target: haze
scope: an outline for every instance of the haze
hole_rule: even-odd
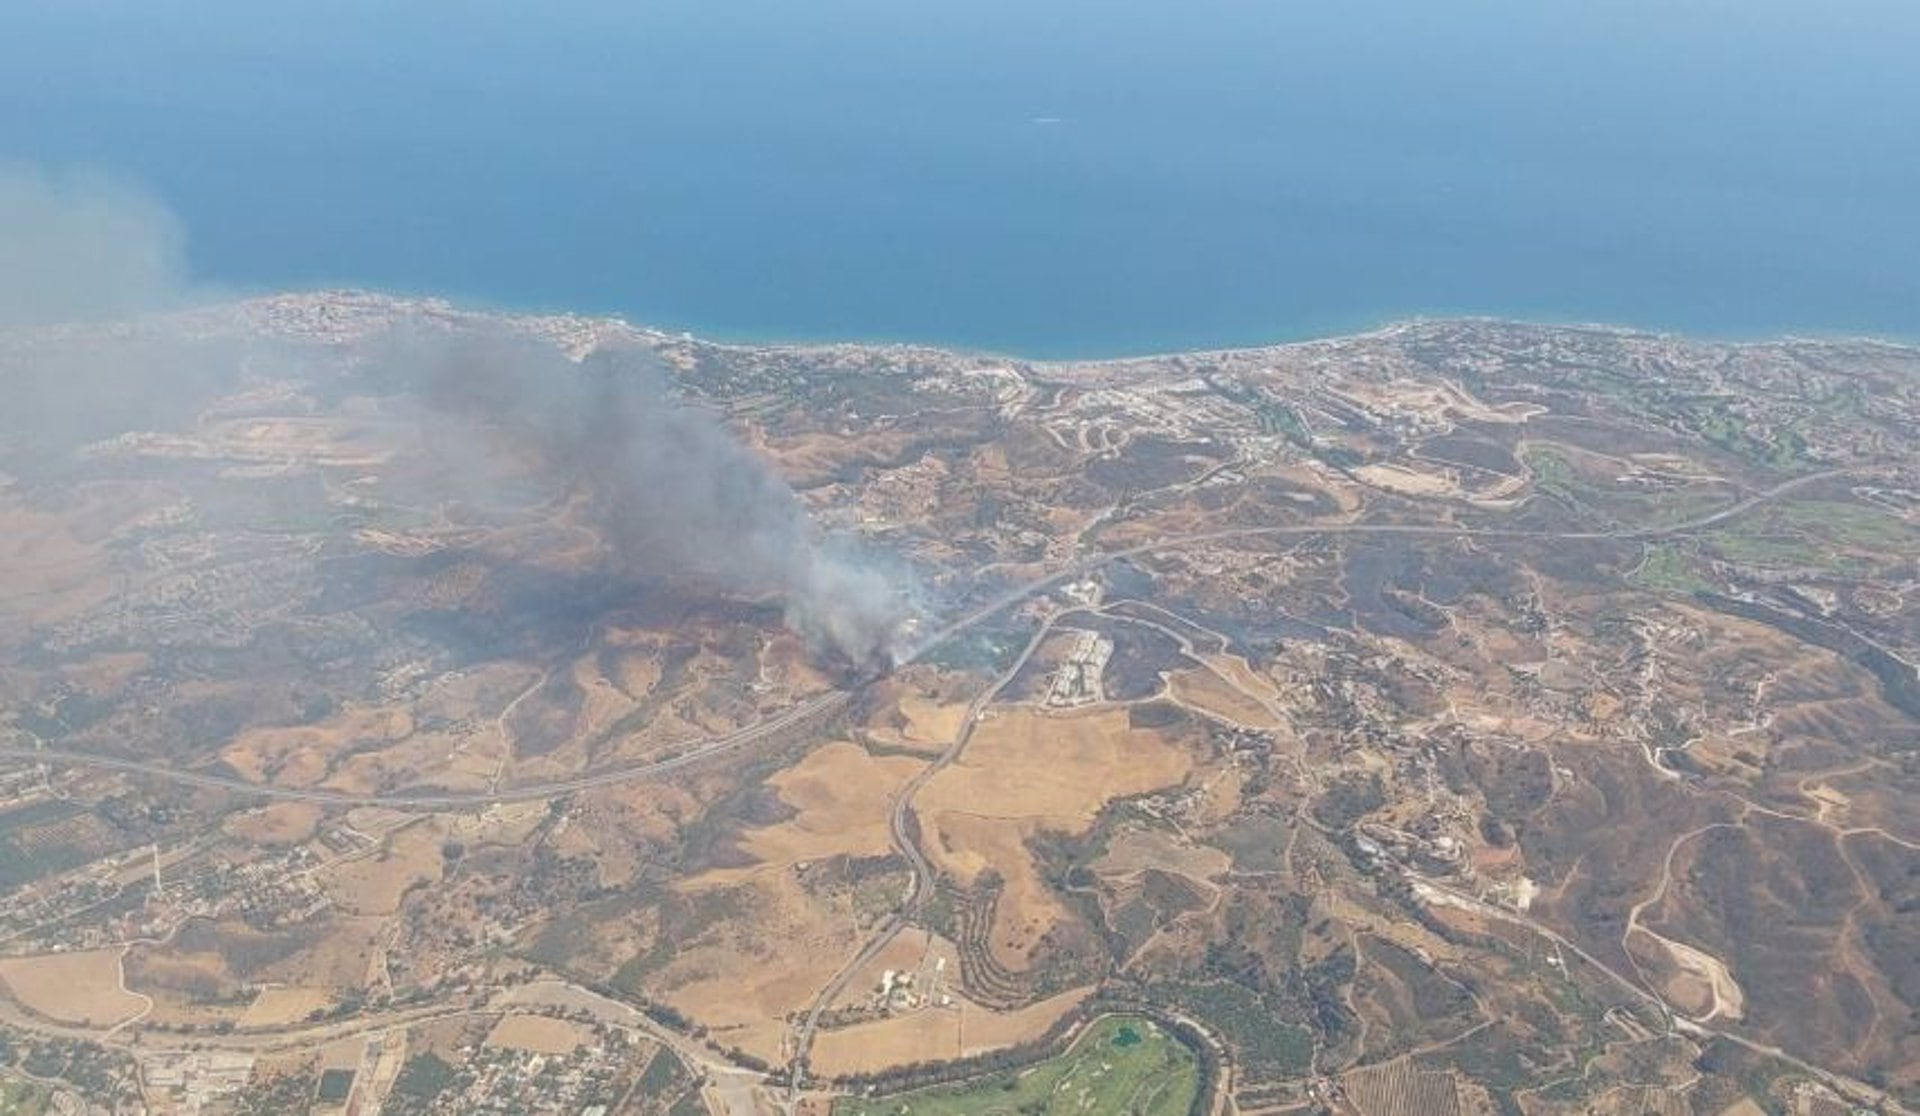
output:
[[[8,156],[53,167],[102,166],[148,185],[193,229],[196,272],[263,289],[348,281],[510,305],[599,310],[714,336],[927,339],[1045,354],[1117,353],[1318,335],[1427,310],[1608,321],[1712,334],[1919,333],[1920,79],[1911,63],[1920,9],[1905,3],[1360,3],[835,3],[592,4],[540,15],[518,6],[337,4],[308,9],[215,2],[180,8],[124,3],[14,5],[0,53],[0,129]]]

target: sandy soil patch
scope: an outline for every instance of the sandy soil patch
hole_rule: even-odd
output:
[[[957,997],[950,1008],[934,1008],[816,1034],[811,1061],[816,1071],[829,1076],[873,1072],[907,1064],[973,1056],[1012,1046],[1038,1037],[1081,1002],[1091,990],[1072,990],[1012,1012],[995,1012]]]
[[[134,1017],[149,1005],[144,997],[127,992],[121,985],[120,968],[121,948],[113,948],[78,952],[0,959],[0,984],[26,1008],[51,1019],[80,1026],[110,1026]]]
[[[289,987],[268,988],[261,991],[241,1015],[238,1025],[243,1028],[263,1028],[304,1022],[312,1013],[331,1006],[332,998],[326,989],[311,987]]]
[[[581,1027],[569,1021],[534,1015],[507,1014],[498,1021],[484,1040],[486,1046],[549,1055],[569,1055],[588,1038]]]
[[[1744,994],[1727,965],[1718,958],[1694,947],[1659,935],[1641,926],[1635,926],[1627,942],[1634,953],[1650,961],[1659,972],[1662,994],[1682,1013],[1701,1021],[1720,1018],[1736,1021],[1744,1016]]]
[[[1432,472],[1388,464],[1374,464],[1356,467],[1352,471],[1354,476],[1366,483],[1392,492],[1419,497],[1452,497],[1464,494],[1451,473]]]
[[[232,815],[222,827],[230,836],[260,845],[283,846],[297,844],[311,838],[317,830],[324,811],[319,805],[305,802],[279,802],[268,806]]]

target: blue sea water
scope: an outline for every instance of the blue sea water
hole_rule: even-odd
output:
[[[1160,351],[1324,335],[1423,312],[1598,320],[1724,336],[1828,331],[1920,336],[1920,4],[1910,0],[1155,0],[637,0],[567,4],[369,0],[9,0],[0,23],[0,158],[103,168],[144,183],[186,223],[196,275],[248,288],[350,283],[521,307],[584,309],[726,338],[913,339],[1055,356]]]

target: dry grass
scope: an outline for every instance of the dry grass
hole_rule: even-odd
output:
[[[887,822],[888,805],[893,794],[923,765],[919,761],[901,757],[875,757],[850,742],[832,742],[812,751],[797,765],[768,780],[783,801],[798,811],[790,820],[747,832],[742,842],[743,849],[763,865],[783,866],[840,855],[867,856],[886,854],[890,846]]]
[[[936,701],[912,693],[902,697],[897,707],[905,723],[900,735],[903,743],[935,747],[947,745],[957,736],[965,717],[966,703]]]
[[[812,1066],[827,1076],[876,1072],[907,1064],[975,1056],[1034,1040],[1087,997],[1088,988],[1066,992],[1012,1012],[995,1012],[956,997],[952,1008],[932,1008],[817,1034],[811,1054]]]
[[[915,803],[934,859],[964,884],[972,884],[990,867],[1005,880],[990,944],[998,962],[1015,971],[1026,969],[1032,947],[1065,915],[1058,900],[1040,877],[1025,843],[1042,830],[1083,834],[1108,801],[1179,784],[1192,768],[1192,756],[1157,731],[1130,728],[1126,709],[1102,708],[1066,715],[1051,715],[1028,709],[1003,712],[981,722],[962,761],[938,774],[923,790]]]
[[[195,930],[195,949],[183,948],[181,935],[163,945],[139,945],[128,961],[129,985],[156,998],[153,1020],[201,1024],[241,1021],[245,1013],[296,1012],[300,998],[310,993],[328,998],[366,988],[370,961],[385,920],[375,918],[346,918],[327,914],[300,927],[265,933],[234,920]],[[238,998],[248,985],[280,986],[260,995],[246,1008],[237,1007]]]
[[[316,831],[325,811],[316,804],[300,802],[280,802],[268,806],[232,815],[223,825],[224,831],[231,836],[257,845],[274,846],[294,845],[311,838]]]
[[[1361,465],[1353,470],[1353,475],[1368,484],[1393,492],[1409,496],[1446,498],[1463,495],[1451,470],[1426,471],[1390,464]]]
[[[917,973],[933,965],[938,957],[945,960],[946,985],[951,986],[959,982],[959,952],[951,941],[916,927],[908,927],[895,936],[869,963],[860,969],[830,1006],[838,1008],[862,1005],[872,1002],[885,970]]]
[[[930,667],[909,667],[876,686],[873,710],[861,726],[871,740],[888,747],[929,755],[940,753],[960,732],[971,693],[957,678]]]
[[[110,1026],[136,1016],[147,1004],[143,997],[129,993],[121,986],[120,969],[121,948],[113,948],[87,951],[0,959],[0,982],[17,1001],[35,1013],[60,1022],[83,1026]]]
[[[804,1009],[859,946],[862,938],[850,911],[808,894],[792,872],[768,871],[727,887],[735,911],[690,940],[678,943],[673,960],[647,983],[648,993],[708,1028],[717,1042],[740,1048],[773,1064],[785,1061],[786,1018]],[[688,883],[691,890],[715,887],[713,873]]]
[[[473,746],[477,743],[492,744],[490,733],[476,736],[437,732],[415,732],[402,739],[343,758],[324,781],[327,788],[350,793],[374,793],[384,788],[401,787],[427,781],[445,789],[473,791],[487,788],[500,759],[499,751]]]
[[[393,456],[377,426],[356,418],[288,416],[235,419],[210,423],[203,429],[202,444],[216,456],[240,462],[255,462],[277,465],[298,461],[339,468],[372,469],[386,464]]]
[[[263,989],[241,1015],[238,1025],[243,1028],[260,1028],[286,1025],[304,1021],[314,1012],[327,1008],[333,1002],[328,990],[321,988],[289,986]]]
[[[1232,863],[1231,857],[1217,848],[1190,844],[1163,830],[1133,828],[1117,833],[1109,843],[1107,854],[1091,866],[1102,875],[1125,875],[1149,869],[1157,869],[1181,875],[1205,883],[1218,880],[1228,872]]]
[[[343,910],[363,915],[387,915],[396,912],[406,893],[415,886],[439,881],[443,871],[442,845],[445,835],[437,819],[412,824],[391,834],[379,851],[371,855],[341,862],[320,873],[321,885]]]
[[[1106,802],[1178,784],[1192,767],[1192,757],[1157,731],[1130,728],[1126,709],[1103,708],[1066,715],[1052,715],[1026,709],[1002,712],[981,721],[963,759],[931,780],[916,800],[919,811],[933,816],[952,811],[988,817],[1034,820],[1049,828],[1071,833],[1083,833]]]
[[[811,1062],[816,1072],[828,1076],[878,1072],[901,1065],[952,1060],[963,1056],[963,1007],[944,1009],[929,1009],[817,1033],[811,1053]]]
[[[1069,916],[1058,898],[1042,877],[1026,844],[1042,827],[1031,819],[1000,819],[949,811],[940,816],[936,838],[930,851],[962,880],[970,884],[989,868],[997,872],[1002,882],[988,944],[993,959],[1007,971],[1025,971],[1030,965],[1031,953],[1050,929]]]
[[[1171,673],[1167,676],[1172,695],[1176,700],[1226,722],[1252,729],[1273,730],[1282,727],[1282,722],[1268,708],[1208,670],[1190,669]]]
[[[568,1021],[536,1015],[509,1014],[502,1017],[485,1038],[485,1046],[549,1055],[568,1055],[588,1039],[580,1026]]]
[[[106,573],[100,550],[75,538],[63,517],[32,512],[0,489],[0,585],[5,587],[0,603],[0,632],[24,632],[35,626],[78,615],[106,600],[115,587]]]
[[[335,758],[358,748],[381,747],[405,738],[413,731],[412,718],[403,710],[379,708],[349,708],[316,725],[285,728],[256,729],[241,734],[222,750],[221,757],[245,780],[300,787],[309,786],[325,778]]]

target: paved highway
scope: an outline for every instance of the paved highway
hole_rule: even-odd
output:
[[[904,659],[910,663],[959,634],[999,612],[1065,582],[1080,578],[1116,561],[1205,543],[1257,537],[1301,537],[1358,535],[1580,541],[1648,541],[1691,534],[1719,524],[1801,487],[1847,474],[1850,470],[1828,470],[1802,476],[1753,494],[1715,512],[1675,524],[1628,531],[1537,531],[1507,528],[1479,528],[1440,524],[1308,523],[1236,528],[1165,537],[1115,551],[1106,551],[1077,560],[1050,575],[1008,591],[929,634]]]
[[[672,758],[604,768],[564,780],[479,792],[401,792],[368,794],[264,784],[158,763],[48,747],[0,747],[0,759],[115,770],[258,797],[347,806],[376,806],[412,810],[470,809],[496,804],[546,800],[580,791],[654,777],[754,743],[818,716],[838,711],[850,700],[851,692],[834,692],[814,697],[770,719],[712,739]],[[1801,487],[1848,474],[1850,470],[1828,470],[1799,477],[1751,495],[1717,511],[1678,524],[1627,531],[1556,532],[1427,524],[1305,523],[1228,529],[1167,537],[1082,558],[1053,573],[1008,591],[930,633],[901,662],[910,664],[943,643],[1012,606],[1120,560],[1202,544],[1244,538],[1372,535],[1453,538],[1647,541],[1690,534],[1717,525]]]
[[[45,747],[0,746],[0,759],[101,768],[155,777],[186,785],[223,790],[258,797],[344,806],[374,806],[412,810],[470,809],[489,805],[546,800],[581,791],[646,778],[676,770],[755,743],[817,717],[824,718],[844,707],[852,696],[845,692],[829,692],[791,707],[776,716],[702,743],[690,750],[668,758],[604,768],[567,779],[483,792],[406,792],[366,794],[315,788],[301,788],[249,782],[241,779],[145,761]]]

